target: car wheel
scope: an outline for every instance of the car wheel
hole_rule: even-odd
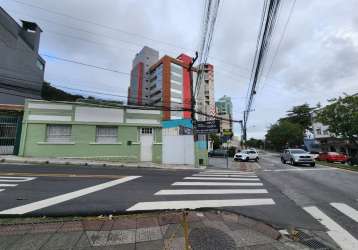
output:
[[[284,164],[286,164],[286,160],[285,162],[284,158],[281,157],[281,162]]]
[[[244,160],[249,161],[249,157],[248,157]]]
[[[315,167],[315,163],[310,163],[311,168],[312,167]]]
[[[345,164],[347,162],[343,161],[342,160],[341,164]]]
[[[290,162],[292,166],[296,166],[297,165],[295,161],[292,159],[291,158]]]
[[[238,161],[238,159],[236,158],[234,158],[234,161]]]
[[[258,162],[259,158],[260,157],[256,157],[255,160],[255,162]]]

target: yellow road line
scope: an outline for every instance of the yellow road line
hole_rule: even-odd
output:
[[[36,173],[20,172],[22,173],[16,172],[18,173],[12,172],[0,172],[0,175],[5,176],[30,176],[43,177],[41,176],[48,177],[61,177],[80,178],[106,178],[117,179],[125,177],[126,176],[120,175],[98,175],[80,174],[76,174],[56,173]]]

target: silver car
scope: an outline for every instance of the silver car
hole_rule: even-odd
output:
[[[281,155],[281,160],[284,164],[287,162],[294,166],[301,164],[307,164],[313,167],[315,166],[315,161],[312,155],[311,155],[307,152],[301,149],[285,149]]]

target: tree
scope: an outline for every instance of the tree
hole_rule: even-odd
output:
[[[329,131],[337,136],[341,137],[350,141],[354,146],[358,148],[358,96],[357,95],[353,96],[339,97],[338,99],[334,99],[330,101],[332,103],[317,111],[317,115],[316,120],[324,124],[329,126]]]
[[[212,142],[213,142],[213,149],[217,149],[220,148],[221,143],[220,141],[220,137],[218,135],[214,134],[210,134],[209,137]]]
[[[278,123],[272,125],[265,136],[267,141],[271,142],[269,146],[276,150],[281,150],[286,147],[298,147],[302,145],[303,143],[303,132],[304,130],[300,124],[293,123],[289,121],[285,120],[279,120]]]
[[[281,120],[286,120],[292,123],[299,124],[304,129],[308,129],[312,124],[311,114],[312,112],[315,108],[311,108],[306,102],[305,104],[296,106],[293,107],[292,110],[287,111],[287,113],[288,113],[286,118],[282,118]]]
[[[264,144],[262,140],[257,139],[253,138],[250,138],[247,142],[246,140],[246,145],[249,147],[257,148],[261,148],[263,145]]]

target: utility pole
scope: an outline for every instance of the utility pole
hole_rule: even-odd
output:
[[[191,117],[193,129],[194,147],[194,151],[196,146],[195,143],[197,140],[197,136],[195,126],[196,121],[195,116],[195,111],[194,113],[196,103],[195,98],[194,88],[193,79],[193,75],[191,70],[195,62],[198,58],[198,52],[195,52],[195,56],[196,57],[192,58],[192,62],[189,65],[190,87],[191,85]],[[196,168],[197,164],[197,160],[195,155],[195,163],[194,165]],[[198,74],[197,77],[198,79]]]

